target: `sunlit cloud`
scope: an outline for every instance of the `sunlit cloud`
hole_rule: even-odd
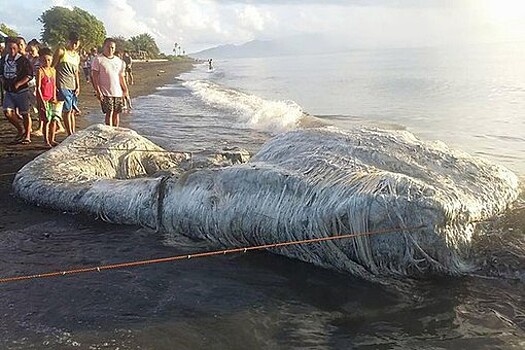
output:
[[[40,36],[41,24],[37,20],[41,13],[52,6],[79,7],[93,14],[105,24],[108,35],[129,37],[146,32],[155,38],[161,51],[171,53],[175,41],[189,52],[223,44],[237,44],[256,39],[270,40],[290,36],[313,34],[321,34],[333,42],[343,42],[353,47],[393,47],[451,45],[478,42],[521,40],[525,37],[525,1],[517,0],[336,0],[329,1],[313,0],[256,1],[252,0],[162,0],[154,1],[132,0],[54,0],[50,3],[34,0],[28,0],[13,6],[3,7],[1,20],[29,38]]]

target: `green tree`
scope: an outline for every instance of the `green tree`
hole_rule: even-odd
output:
[[[132,44],[134,51],[146,51],[150,58],[156,58],[160,55],[160,51],[154,39],[149,33],[144,33],[137,36],[132,37],[128,40]]]
[[[14,30],[10,28],[5,24],[4,23],[0,23],[0,31],[4,32],[7,35],[12,37],[16,37],[20,35]]]
[[[86,11],[76,7],[71,10],[64,7],[56,6],[44,11],[38,20],[44,24],[41,35],[42,41],[53,47],[64,45],[67,41],[68,36],[70,32],[75,31],[79,34],[82,48],[88,49],[101,46],[106,36],[106,31],[103,23]]]
[[[118,37],[113,37],[116,43],[116,50],[119,51],[123,51],[127,50],[128,51],[132,51],[134,48],[130,41],[124,37],[122,36],[116,36]]]

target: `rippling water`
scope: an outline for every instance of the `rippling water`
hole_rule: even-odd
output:
[[[93,274],[12,284],[2,287],[0,348],[168,349],[242,349],[253,348],[330,349],[348,348],[371,349],[521,349],[525,347],[525,302],[523,295],[525,276],[525,212],[523,197],[514,210],[484,230],[489,234],[478,242],[482,268],[476,275],[458,278],[442,277],[419,281],[404,281],[398,285],[378,285],[268,253],[220,257]],[[327,124],[346,129],[362,124],[407,129],[424,139],[440,141],[505,165],[523,177],[525,173],[525,70],[523,46],[509,44],[458,50],[426,49],[361,51],[346,54],[216,61],[213,72],[203,65],[175,80],[152,96],[136,98],[134,112],[123,117],[123,126],[131,127],[167,149],[192,151],[239,146],[254,152],[272,135],[290,129]],[[0,252],[3,275],[52,271],[71,266],[87,266],[188,253],[214,249],[206,244],[130,227],[108,225],[81,218],[50,213],[48,220],[22,230],[3,232]]]

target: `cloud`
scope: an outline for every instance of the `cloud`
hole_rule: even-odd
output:
[[[237,18],[240,26],[246,30],[250,31],[259,32],[264,30],[266,22],[271,19],[271,15],[263,13],[260,9],[250,5],[251,6],[246,6],[236,11]]]
[[[327,1],[319,0],[242,0],[222,0],[221,3],[240,4],[275,5],[294,5],[307,6],[311,5],[322,6],[347,6],[376,7],[399,8],[436,8],[462,6],[461,1],[453,0],[329,0]]]
[[[263,0],[159,0],[155,1],[133,0],[54,0],[51,4],[69,7],[77,6],[91,13],[103,22],[109,35],[129,37],[147,32],[155,38],[161,51],[170,53],[176,41],[188,52],[228,43],[238,44],[255,39],[270,39],[307,34],[324,34],[332,40],[348,43],[352,47],[379,47],[437,45],[460,42],[502,40],[511,36],[516,37],[525,36],[524,14],[515,10],[519,0],[336,0],[329,1],[313,0],[285,0],[281,1]],[[40,37],[41,24],[36,19],[50,6],[39,0],[29,0],[2,9],[3,21],[27,37]]]

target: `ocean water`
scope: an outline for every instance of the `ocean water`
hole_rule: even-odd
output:
[[[488,235],[477,244],[487,257],[478,273],[464,277],[429,276],[426,280],[405,280],[401,286],[380,285],[268,253],[259,253],[202,259],[110,272],[3,285],[0,313],[4,316],[0,333],[0,348],[171,349],[519,349],[525,348],[525,211],[522,197],[511,212],[486,228]],[[202,63],[150,96],[135,98],[133,112],[122,117],[122,126],[132,128],[167,149],[186,151],[217,150],[227,147],[241,147],[255,153],[264,142],[276,134],[302,127],[331,126],[348,130],[361,125],[391,129],[407,129],[422,139],[437,140],[503,165],[525,178],[525,82],[524,45],[505,44],[456,49],[433,48],[361,51],[340,54],[252,59],[215,60],[213,71]],[[71,266],[88,266],[198,252],[211,248],[206,244],[138,228],[103,224],[83,217],[50,215],[49,221],[17,231],[4,232],[0,247],[1,265],[4,275],[52,271]]]
[[[209,71],[206,63],[181,77],[182,81],[162,88],[153,101],[150,97],[139,99],[138,106],[151,109],[156,117],[130,121],[130,127],[161,137],[166,133],[181,133],[180,146],[185,147],[188,141],[193,147],[204,140],[214,146],[229,143],[231,134],[236,143],[252,145],[255,137],[259,145],[270,134],[295,128],[307,119],[303,115],[311,115],[310,122],[322,122],[342,128],[349,128],[360,125],[407,129],[423,139],[444,141],[451,146],[492,160],[520,174],[525,174],[525,78],[525,66],[520,59],[525,53],[525,45],[517,44],[489,45],[458,49],[433,48],[357,51],[352,53],[293,57],[280,57],[216,60],[213,71]]]

